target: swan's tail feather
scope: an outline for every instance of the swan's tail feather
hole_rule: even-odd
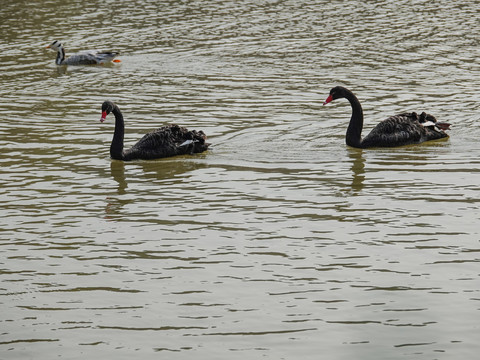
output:
[[[450,130],[450,128],[451,124],[446,122],[437,122],[436,121],[435,126],[438,128],[442,130]]]
[[[425,122],[421,122],[421,125],[425,127],[434,126],[436,125],[435,122],[431,121],[427,121]]]
[[[203,152],[204,151],[208,149],[208,148],[211,144],[204,141],[205,140],[203,137],[200,139],[189,139],[178,145],[177,146],[178,149],[182,148],[182,150],[180,151],[190,152],[190,154]]]
[[[418,118],[419,123],[425,127],[433,126],[441,130],[450,130],[450,128],[451,124],[446,122],[441,122],[437,121],[435,117],[431,115],[424,112],[422,112]],[[411,114],[417,116],[416,112]]]
[[[187,140],[185,141],[179,145],[177,146],[180,147],[187,146],[192,144],[198,141],[199,140]]]
[[[450,130],[450,128],[451,124],[446,122],[437,122],[427,121],[420,124],[425,127],[433,127],[433,126],[439,129],[440,130]]]

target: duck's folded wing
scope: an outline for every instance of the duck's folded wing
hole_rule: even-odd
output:
[[[84,52],[86,53],[82,53],[74,54],[65,59],[64,63],[67,65],[85,65],[98,64],[98,62],[95,56],[89,53]]]
[[[105,63],[111,61],[120,53],[116,52],[106,51],[101,52],[95,51],[82,51],[84,52],[77,53],[70,56],[65,60],[65,64],[70,65],[85,65]]]
[[[103,63],[111,61],[117,56],[119,55],[119,52],[107,51],[100,51],[94,52],[96,51],[92,51],[88,53],[88,54],[92,56],[96,59],[98,63]]]

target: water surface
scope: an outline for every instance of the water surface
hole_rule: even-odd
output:
[[[479,350],[479,266],[480,131],[478,123],[480,76],[478,59],[479,5],[462,1],[381,1],[357,2],[329,1],[46,1],[36,6],[9,0],[0,9],[1,72],[0,103],[0,219],[0,357],[7,359],[97,358],[108,359],[261,359],[431,359],[474,358]],[[351,109],[344,99],[322,108],[331,86],[344,85],[355,92],[364,106],[366,132],[386,116],[405,111],[425,111],[453,124],[449,140],[392,149],[359,150],[346,147],[344,137]],[[130,145],[147,132],[169,122],[207,132],[213,149],[199,155],[126,163],[110,160],[108,151],[113,131],[113,117],[100,124],[100,106],[106,98],[118,103],[126,119],[126,145]],[[98,67],[55,67],[55,54],[43,48],[54,40],[62,40],[68,53],[95,47],[121,51],[121,64]]]

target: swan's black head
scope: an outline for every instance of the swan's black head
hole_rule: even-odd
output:
[[[102,113],[100,121],[102,122],[105,121],[107,115],[111,113],[116,106],[112,101],[105,101],[102,105]]]
[[[341,86],[337,86],[333,88],[332,88],[328,97],[323,104],[324,105],[325,105],[334,100],[340,98],[345,97],[346,93],[349,92],[347,89]]]

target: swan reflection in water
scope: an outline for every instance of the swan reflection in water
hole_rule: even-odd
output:
[[[365,159],[363,155],[363,150],[359,149],[350,148],[348,151],[348,155],[351,160],[352,181],[351,186],[352,191],[355,193],[361,192],[363,190],[365,178]]]
[[[184,175],[207,167],[207,164],[201,161],[206,155],[201,154],[193,158],[186,156],[179,156],[172,158],[149,161],[138,161],[127,163],[123,161],[111,160],[110,167],[111,178],[117,183],[116,193],[107,196],[105,212],[107,217],[119,215],[124,215],[122,209],[124,206],[136,201],[136,196],[124,196],[138,191],[136,184],[143,183],[158,184],[158,188],[165,186],[182,186]],[[129,191],[129,183],[135,185]]]
[[[118,195],[123,195],[126,193],[126,189],[128,186],[125,175],[125,166],[124,162],[112,160],[110,164],[110,169],[112,178],[118,183],[117,192]]]

